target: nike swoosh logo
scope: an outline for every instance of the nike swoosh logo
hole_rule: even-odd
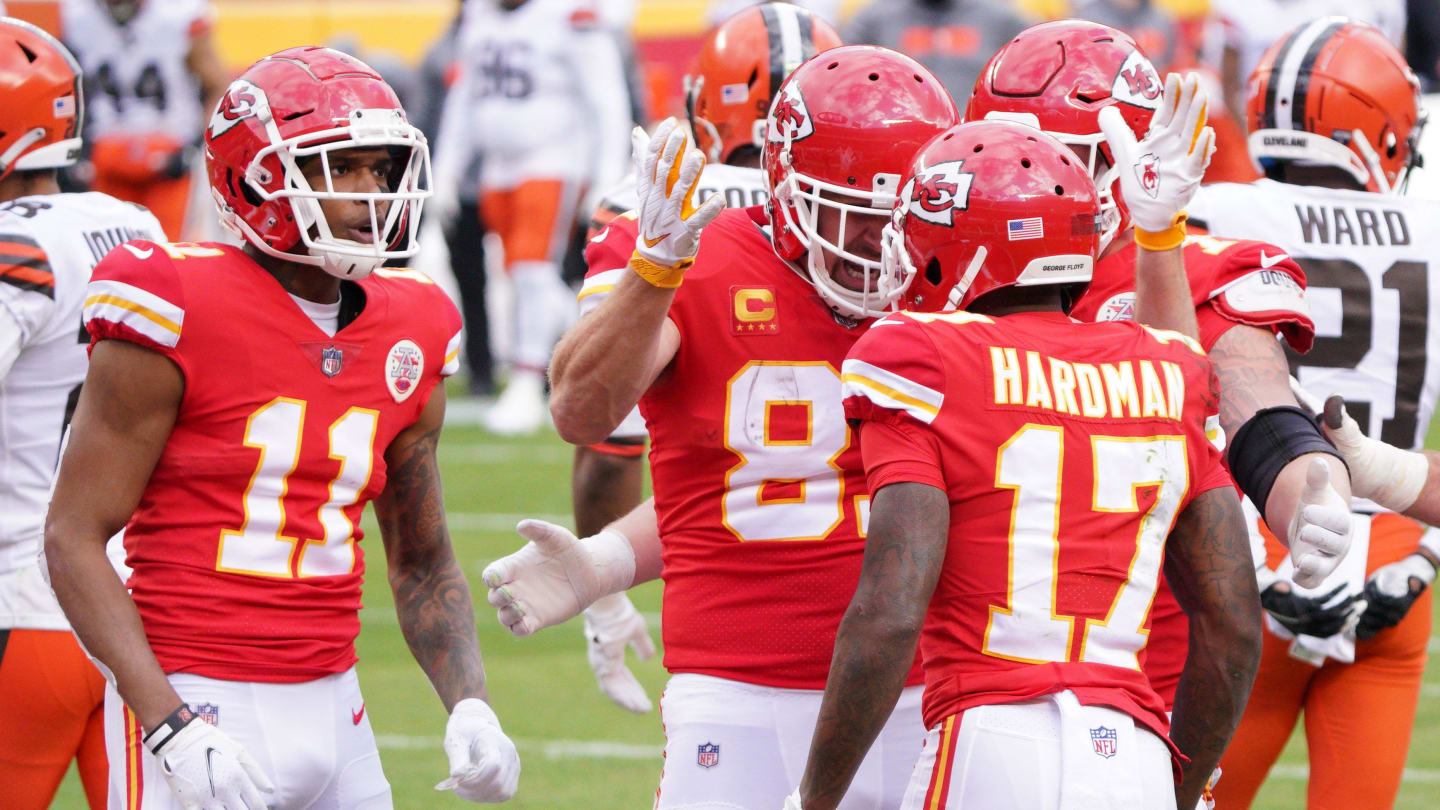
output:
[[[212,758],[213,754],[217,753],[217,749],[211,747],[207,747],[205,754],[206,761],[207,775],[210,785],[210,789],[212,797],[216,797],[216,791],[213,778],[213,773]]]
[[[886,319],[882,319],[871,324],[871,328],[889,325],[903,325],[902,321]]]
[[[652,239],[648,238],[643,239],[647,247],[653,248],[667,237],[668,237],[668,233]]]
[[[357,711],[352,710],[352,725],[358,725],[364,717],[365,709],[365,704],[362,702],[361,708]]]
[[[1290,257],[1283,253],[1268,257],[1263,249],[1260,253],[1260,264],[1261,268],[1266,269],[1270,268]]]
[[[121,247],[127,250],[139,260],[147,260],[153,253],[153,248],[140,249],[127,243],[122,243]]]

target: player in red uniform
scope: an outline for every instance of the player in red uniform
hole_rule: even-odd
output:
[[[733,208],[761,204],[767,196],[759,163],[766,112],[783,79],[804,60],[841,43],[838,35],[826,21],[791,3],[775,2],[750,6],[730,16],[708,34],[698,56],[696,70],[686,78],[686,108],[697,148],[708,158],[697,184],[699,201],[720,193]],[[646,427],[637,407],[601,443],[576,447],[572,475],[572,495],[577,534],[593,535],[641,503]],[[623,593],[607,596],[584,610],[587,657],[603,692],[619,705],[632,711],[649,712],[652,703],[625,664],[625,647],[630,644],[643,659],[655,652],[644,619]],[[633,174],[600,203],[591,219],[592,238],[608,226],[612,232],[590,254],[597,272],[589,275],[578,295],[582,316],[601,303],[627,269],[637,226],[633,211],[637,203]]]
[[[805,778],[786,810],[836,808],[859,759],[892,705],[918,641],[925,664],[927,740],[901,808],[922,808],[1193,807],[1242,710],[1259,655],[1259,617],[1232,606],[1257,601],[1244,519],[1211,433],[1219,404],[1210,365],[1190,338],[1129,323],[1080,324],[1064,314],[1098,254],[1099,204],[1089,173],[1065,145],[1018,123],[982,122],[960,125],[930,142],[914,157],[885,243],[887,272],[899,275],[909,310],[877,322],[851,350],[843,365],[845,414],[857,427],[874,504],[860,583],[841,626]],[[1173,780],[1165,708],[1140,670],[1146,623],[1163,562],[1195,621],[1187,678],[1190,698],[1176,707],[1172,744],[1186,756],[1178,786]]]
[[[967,107],[966,120],[1014,119],[1039,127],[1088,158],[1100,191],[1104,226],[1094,278],[1070,314],[1083,321],[1129,319],[1196,335],[1212,359],[1221,387],[1221,426],[1229,439],[1228,458],[1238,483],[1272,525],[1284,530],[1292,554],[1313,584],[1335,567],[1349,545],[1348,475],[1334,448],[1302,414],[1288,385],[1288,367],[1277,334],[1301,352],[1309,349],[1314,329],[1304,299],[1304,274],[1283,250],[1263,242],[1222,240],[1186,235],[1183,220],[1167,229],[1169,210],[1132,226],[1132,218],[1161,202],[1169,192],[1163,182],[1153,191],[1143,186],[1146,135],[1161,99],[1158,76],[1133,41],[1120,31],[1096,23],[1066,21],[1032,26],[992,57]],[[1186,652],[1184,614],[1162,582],[1145,667],[1167,706],[1173,702]],[[1143,308],[1136,299],[1149,280],[1136,258],[1155,252],[1181,254],[1190,288],[1169,297],[1178,306]],[[1310,608],[1275,586],[1263,594],[1268,608],[1297,614]],[[1314,463],[1325,464],[1329,482],[1309,488],[1306,475]]]
[[[640,150],[638,238],[612,244],[613,230],[590,249],[622,250],[629,268],[603,302],[562,341],[552,364],[552,413],[561,436],[577,444],[603,439],[638,399],[649,429],[655,497],[648,534],[658,514],[659,545],[609,530],[580,544],[557,528],[526,522],[521,529],[536,542],[484,572],[503,622],[522,635],[573,616],[597,597],[663,574],[665,666],[673,675],[660,702],[668,744],[656,807],[777,808],[798,777],[828,668],[835,630],[858,573],[867,501],[858,448],[850,436],[840,408],[840,362],[882,302],[876,290],[880,229],[887,220],[906,155],[959,117],[939,81],[912,59],[880,47],[840,47],[805,62],[784,81],[768,118],[763,162],[773,194],[769,206],[720,212],[715,198],[692,212],[687,202],[703,161],[669,122]],[[921,738],[919,669],[912,657],[908,688],[855,786],[852,808],[897,805]],[[679,166],[678,179],[666,193],[671,165]]]
[[[450,548],[434,451],[446,404],[441,380],[455,370],[460,324],[455,308],[434,284],[414,271],[377,269],[384,260],[413,253],[413,226],[428,191],[428,149],[387,84],[368,66],[338,51],[302,46],[260,60],[232,84],[211,117],[205,137],[212,189],[224,223],[245,239],[244,246],[126,242],[96,267],[83,309],[93,353],[47,521],[46,548],[52,585],[79,638],[111,675],[106,702],[112,808],[391,807],[391,798],[354,670],[363,565],[358,525],[365,503],[375,503],[401,630],[450,714],[444,743],[451,775],[441,785],[472,801],[503,801],[515,791],[519,761],[488,705],[467,584]],[[104,560],[104,540],[124,527],[129,595]]]

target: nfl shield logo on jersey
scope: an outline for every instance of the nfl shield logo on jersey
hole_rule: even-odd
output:
[[[321,355],[321,370],[328,377],[333,377],[341,371],[343,358],[342,350],[333,346],[322,348]]]
[[[710,768],[718,764],[720,745],[708,743],[698,745],[697,756],[697,762],[701,767]]]
[[[1094,753],[1106,759],[1113,757],[1118,752],[1118,735],[1116,729],[1102,726],[1090,729],[1090,734]]]
[[[211,703],[201,703],[193,707],[193,713],[201,720],[213,726],[218,726],[218,706]]]
[[[423,352],[416,343],[407,339],[402,339],[392,346],[387,356],[385,367],[386,385],[396,402],[402,402],[412,394],[420,381],[424,365]]]

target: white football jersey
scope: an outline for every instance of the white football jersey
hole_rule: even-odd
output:
[[[63,39],[81,64],[86,81],[87,139],[163,134],[183,143],[196,138],[204,122],[199,82],[186,65],[193,37],[211,25],[213,12],[208,0],[154,0],[142,3],[136,15],[125,25],[118,24],[99,0],[60,0]]]
[[[0,627],[65,628],[64,620],[35,569],[43,540],[43,525],[64,431],[75,407],[86,371],[88,336],[83,333],[81,314],[85,292],[94,265],[115,246],[132,239],[165,240],[163,229],[149,211],[98,192],[23,197],[0,205],[0,314],[18,325],[21,337],[18,357],[0,379]]]
[[[1219,237],[1263,239],[1289,252],[1307,274],[1306,298],[1317,330],[1313,349],[1306,355],[1289,354],[1291,370],[1306,390],[1320,398],[1339,393],[1364,432],[1405,449],[1422,445],[1440,390],[1440,288],[1431,290],[1431,281],[1440,281],[1440,201],[1295,185],[1263,180],[1249,184],[1219,184],[1202,187],[1189,209],[1191,217]],[[1429,261],[1437,261],[1437,275],[1431,275]]]
[[[441,130],[446,149],[457,149],[456,138],[469,139],[482,158],[482,182],[488,187],[506,188],[528,179],[553,178],[591,182],[593,187],[604,187],[620,180],[629,157],[630,106],[616,38],[604,24],[593,0],[528,0],[517,8],[506,11],[494,2],[466,3],[458,39],[460,74],[448,98]]]

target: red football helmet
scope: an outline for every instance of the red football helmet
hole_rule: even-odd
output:
[[[409,123],[394,92],[375,71],[361,61],[334,49],[307,46],[287,49],[260,60],[233,82],[218,104],[204,134],[210,185],[223,224],[267,255],[319,267],[340,278],[361,279],[388,259],[410,257],[416,250],[416,228],[423,200],[431,195],[429,153],[424,135]],[[397,156],[388,189],[374,192],[334,192],[329,170],[325,171],[326,188],[313,189],[299,166],[305,159],[318,159],[328,166],[329,155],[342,149],[386,147]],[[362,200],[369,205],[372,239],[369,243],[335,237],[321,209],[320,200]]]
[[[798,67],[783,83],[769,112],[762,163],[771,197],[766,205],[774,250],[789,262],[805,258],[804,268],[813,287],[832,308],[848,316],[871,317],[884,313],[890,302],[879,298],[875,285],[881,262],[847,249],[847,223],[851,217],[889,217],[908,158],[931,137],[958,122],[957,109],[941,83],[919,63],[898,52],[874,46],[847,46],[830,50]],[[828,256],[838,257],[863,272],[862,290],[853,290],[832,279]],[[839,212],[839,230],[832,242],[816,229],[823,207]]]
[[[727,18],[708,35],[698,58],[694,75],[685,76],[686,111],[696,144],[711,163],[727,163],[738,148],[751,147],[758,151],[764,141],[764,120],[772,100],[784,77],[815,54],[843,44],[830,23],[791,3],[777,2],[751,6]]]
[[[1115,104],[1139,140],[1144,137],[1163,96],[1163,81],[1131,36],[1105,25],[1073,19],[1035,25],[1021,32],[992,57],[977,80],[965,114],[966,121],[1002,119],[1016,121],[1040,128],[1086,157],[1100,194],[1103,222],[1101,250],[1120,232],[1129,226],[1129,215],[1119,191],[1119,174],[1098,123],[1099,110]]]
[[[1096,187],[1085,167],[1068,146],[1027,125],[1001,121],[980,121],[958,125],[929,141],[910,161],[900,199],[882,237],[884,267],[880,285],[884,295],[899,298],[902,308],[919,311],[963,309],[988,292],[1010,286],[1089,283],[1099,248],[1100,203]]]
[[[1252,160],[1262,172],[1285,160],[1344,169],[1368,191],[1386,193],[1402,191],[1411,169],[1419,163],[1418,142],[1426,120],[1417,78],[1401,54],[1378,29],[1366,23],[1339,17],[1324,17],[1302,25],[1273,44],[1262,57],[1247,84],[1248,145]]]
[[[11,18],[0,18],[0,179],[15,170],[23,171],[67,166],[75,163],[81,148],[81,134],[84,110],[80,67],[70,52],[51,35],[27,22]]]

